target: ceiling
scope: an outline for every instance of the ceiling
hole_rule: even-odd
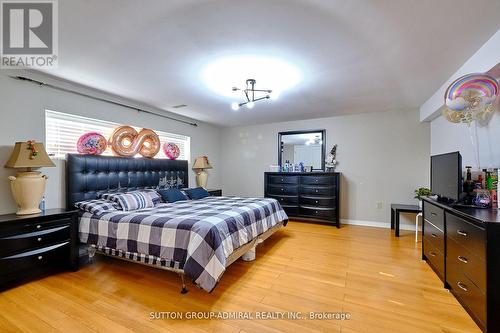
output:
[[[385,0],[374,1],[352,0],[169,0],[80,0],[76,1],[59,1],[59,68],[47,71],[56,76],[203,121],[223,126],[232,126],[389,110],[406,110],[418,107],[500,28],[500,1],[496,0]],[[236,98],[218,95],[206,87],[202,74],[207,66],[221,57],[275,57],[295,66],[301,71],[301,80],[293,87],[281,93],[278,100],[258,102],[252,110],[233,111],[230,105]],[[180,104],[187,104],[182,108],[171,108]]]

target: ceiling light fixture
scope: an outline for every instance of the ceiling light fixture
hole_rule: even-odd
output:
[[[255,89],[256,79],[246,79],[246,88],[242,89],[235,87],[231,88],[233,92],[239,91],[243,91],[246,101],[241,103],[233,102],[231,106],[233,110],[238,110],[242,106],[246,105],[248,109],[252,109],[255,105],[255,102],[271,98],[270,94],[272,93],[272,90],[266,89]]]

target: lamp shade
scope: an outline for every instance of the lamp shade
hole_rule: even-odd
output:
[[[201,156],[197,157],[193,166],[192,169],[212,169],[212,167],[209,162],[207,156]]]
[[[36,152],[36,156],[32,156],[32,150],[28,142],[16,142],[12,153],[9,159],[5,165],[5,167],[10,168],[31,168],[50,167],[54,167],[55,165],[51,160],[48,155],[42,143],[32,143]]]

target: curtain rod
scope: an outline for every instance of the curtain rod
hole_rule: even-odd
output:
[[[89,98],[100,101],[105,102],[119,106],[129,108],[141,112],[148,114],[154,115],[160,117],[197,127],[198,124],[164,115],[160,114],[147,110],[139,108],[129,105],[122,103],[99,97],[87,94],[73,90],[57,86],[47,83],[22,76],[9,76],[10,78],[18,80],[25,81],[36,84],[40,86],[44,86],[66,92],[71,93]]]

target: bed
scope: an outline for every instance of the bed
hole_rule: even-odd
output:
[[[187,292],[184,277],[190,278],[195,285],[209,292],[213,290],[228,266],[247,252],[253,250],[258,243],[266,239],[287,223],[288,217],[276,200],[267,198],[208,197],[202,199],[159,204],[152,208],[127,212],[119,210],[112,210],[95,214],[81,211],[79,221],[79,237],[82,244],[88,247],[90,257],[97,251],[102,254],[179,273],[182,279],[182,293]],[[171,188],[182,188],[188,185],[188,161],[173,161],[169,160],[80,155],[69,154],[67,161],[67,205],[72,208],[76,202],[95,199],[102,193],[117,192],[127,192],[142,189]]]

